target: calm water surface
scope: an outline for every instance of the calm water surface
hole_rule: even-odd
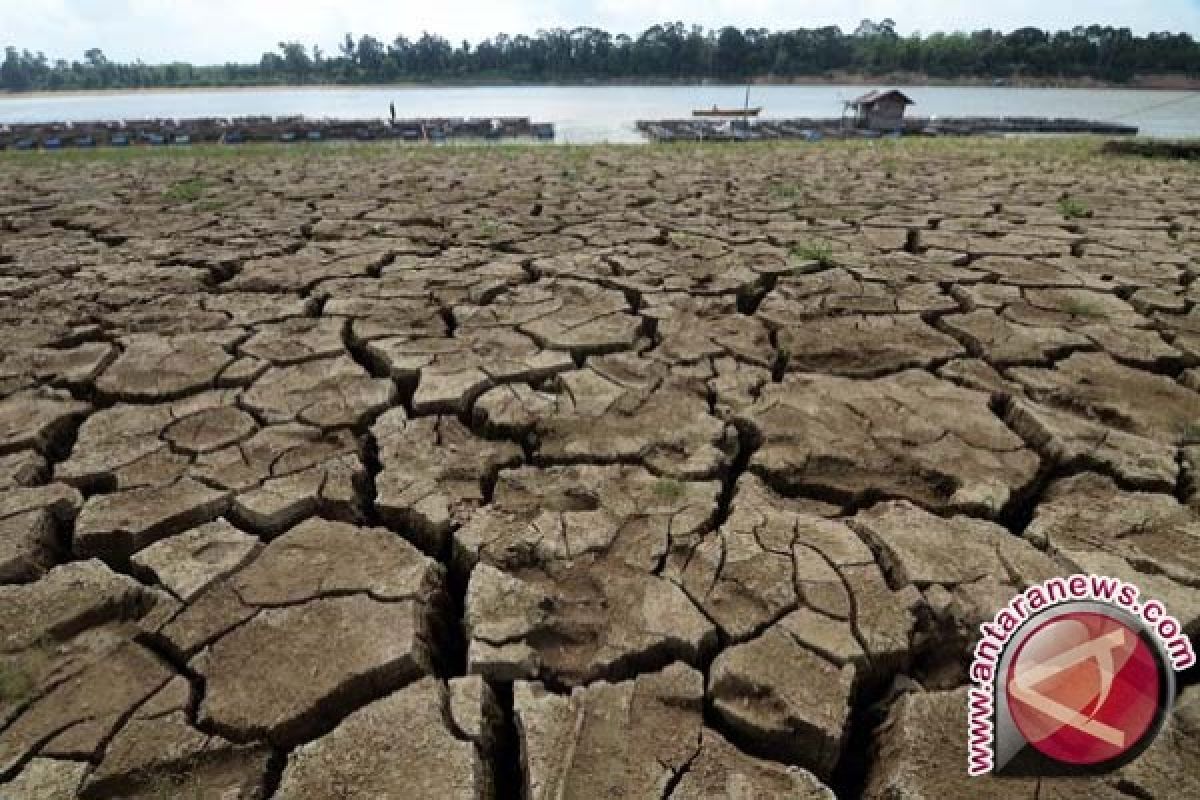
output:
[[[524,116],[556,124],[559,140],[573,143],[642,141],[632,125],[636,120],[687,117],[692,108],[743,104],[744,87],[550,87],[274,89],[66,94],[0,97],[0,123],[144,118],[221,117],[257,115],[350,118],[387,117],[389,103],[394,102],[400,117],[459,117]],[[1200,136],[1200,92],[1127,90],[914,87],[903,89],[916,101],[915,116],[1016,116],[1076,117],[1138,125],[1144,135],[1171,137]],[[864,87],[832,86],[770,86],[751,89],[751,105],[763,105],[765,117],[837,117],[843,101],[867,91]]]

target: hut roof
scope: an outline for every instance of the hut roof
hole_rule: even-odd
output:
[[[846,102],[846,107],[859,108],[872,106],[885,99],[895,99],[901,102],[905,105],[915,105],[915,102],[905,94],[897,90],[891,90],[884,92],[874,90],[854,99]]]

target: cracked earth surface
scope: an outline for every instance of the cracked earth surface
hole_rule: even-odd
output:
[[[977,627],[1023,586],[1082,569],[1122,577],[1165,601],[1194,638],[1200,631],[1200,182],[1190,166],[1107,160],[1045,144],[972,143],[949,146],[435,150],[337,149],[59,163],[50,158],[0,163],[0,647],[0,796],[8,800],[75,798],[723,798],[1200,797],[1200,689],[1189,673],[1165,732],[1141,759],[1111,775],[1070,782],[966,779],[964,690]],[[197,203],[171,201],[170,187],[187,179],[205,187]],[[1090,213],[1066,219],[1058,202],[1068,192]]]

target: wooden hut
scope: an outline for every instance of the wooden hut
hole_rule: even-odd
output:
[[[899,90],[892,90],[885,92],[873,91],[844,103],[843,120],[852,119],[853,127],[878,131],[895,131],[903,129],[903,118],[907,107],[914,104],[913,100]]]

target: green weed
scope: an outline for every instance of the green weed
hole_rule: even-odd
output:
[[[661,478],[654,484],[654,492],[657,497],[661,499],[671,501],[680,499],[685,493],[685,486],[679,481],[667,478]]]
[[[801,198],[803,194],[801,187],[794,184],[774,184],[769,188],[769,192],[772,197],[782,200],[795,200]]]
[[[1102,317],[1106,315],[1104,309],[1096,304],[1077,298],[1069,298],[1062,306],[1062,310],[1074,316],[1095,317]]]
[[[500,225],[495,219],[489,218],[484,218],[481,222],[479,228],[479,233],[482,238],[493,239],[500,234]]]
[[[1178,426],[1180,435],[1184,442],[1189,444],[1200,443],[1200,421],[1183,421]]]
[[[834,264],[833,250],[831,242],[820,240],[813,240],[796,245],[789,253],[793,260],[802,261],[814,261],[823,267],[828,267]]]
[[[194,207],[197,211],[204,212],[213,212],[223,210],[229,207],[231,201],[221,198],[204,198],[195,203]]]
[[[163,192],[163,199],[173,203],[192,203],[202,198],[209,184],[203,177],[196,177],[177,182]]]
[[[1058,201],[1058,211],[1067,219],[1078,219],[1087,217],[1091,215],[1091,209],[1083,202],[1069,196],[1065,196]]]
[[[25,703],[31,696],[35,688],[35,682],[26,665],[19,661],[0,662],[0,706],[19,706]]]

